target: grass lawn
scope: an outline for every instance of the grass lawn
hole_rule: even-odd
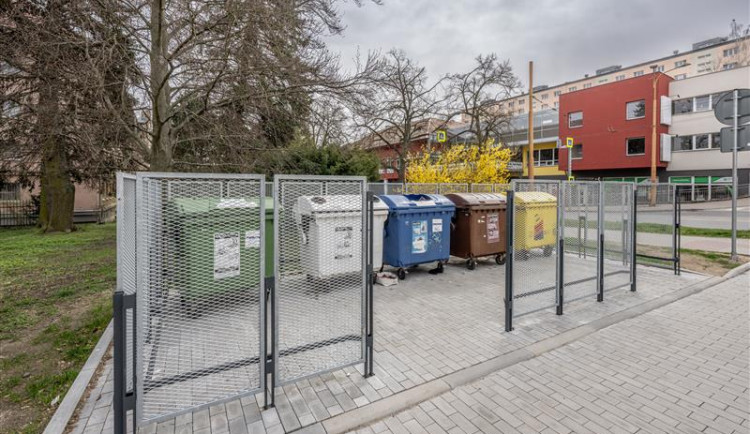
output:
[[[51,403],[56,399],[61,400],[95,345],[111,318],[111,298],[116,278],[116,253],[115,224],[88,224],[71,233],[41,235],[36,228],[0,229],[0,432],[41,432],[56,408]]]

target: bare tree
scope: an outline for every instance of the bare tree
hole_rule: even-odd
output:
[[[437,123],[430,121],[436,117],[442,118],[444,98],[440,91],[443,79],[431,82],[425,68],[408,58],[402,50],[392,49],[377,61],[377,65],[372,71],[371,79],[366,83],[367,89],[357,96],[356,102],[352,108],[355,124],[366,136],[361,142],[364,146],[383,145],[395,152],[398,157],[398,170],[399,179],[405,179],[406,162],[413,140],[426,137],[448,121],[444,120]]]
[[[490,139],[496,139],[508,127],[509,115],[500,109],[497,102],[513,95],[520,85],[508,60],[499,61],[496,54],[490,54],[485,56],[481,55],[476,58],[476,64],[473,69],[465,73],[454,74],[449,77],[448,88],[451,109],[453,115],[461,115],[468,120],[468,130],[473,139],[478,143],[483,143]]]
[[[122,47],[123,35],[105,23],[81,2],[59,0],[44,2],[7,2],[0,13],[0,57],[3,73],[0,79],[0,97],[4,111],[0,128],[0,166],[5,176],[12,176],[29,186],[38,179],[41,189],[39,224],[46,231],[65,231],[73,229],[74,181],[95,183],[109,177],[113,170],[132,164],[130,143],[121,126],[134,124],[131,99],[120,91],[134,59]],[[104,100],[116,102],[118,113],[111,113]],[[110,122],[113,117],[121,118],[118,123]]]

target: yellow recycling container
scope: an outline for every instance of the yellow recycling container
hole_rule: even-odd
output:
[[[520,253],[521,259],[528,259],[530,249],[541,248],[545,256],[550,256],[553,251],[557,238],[557,200],[555,196],[545,192],[514,192],[515,211],[514,222],[514,250]]]

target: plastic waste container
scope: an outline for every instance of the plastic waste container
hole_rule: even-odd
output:
[[[373,207],[373,259],[373,271],[382,268],[383,262],[383,243],[385,223],[388,216],[388,207],[378,196],[374,196]]]
[[[550,256],[555,246],[557,238],[556,234],[557,226],[557,200],[555,196],[545,192],[514,192],[515,206],[514,225],[516,229],[514,244],[520,260],[528,259],[531,250],[535,248],[542,248],[544,256]]]
[[[301,240],[300,249],[300,261],[302,269],[310,278],[327,278],[362,271],[362,261],[363,241],[362,237],[363,199],[360,195],[299,196],[293,208],[294,216],[300,231]]]
[[[443,270],[442,262],[448,260],[450,255],[450,225],[455,209],[454,204],[444,196],[435,194],[409,194],[405,195],[383,195],[379,197],[389,206],[389,212],[385,227],[385,236],[383,244],[384,252],[384,263],[398,268],[398,277],[403,280],[406,276],[405,268],[424,263],[438,261],[438,269]]]
[[[260,282],[260,271],[258,267],[261,244],[258,198],[176,198],[169,203],[167,223],[168,233],[175,245],[174,267],[170,270],[175,287],[180,291],[182,302],[196,315],[196,305],[203,299],[215,298],[234,291],[256,288]],[[265,236],[265,275],[273,275],[273,236]],[[273,234],[273,200],[265,198],[266,234]]]
[[[456,210],[451,227],[451,234],[450,255],[466,259],[467,268],[471,270],[475,269],[477,262],[475,258],[494,255],[497,264],[504,264],[506,259],[506,196],[496,193],[454,193],[445,196],[456,205]]]

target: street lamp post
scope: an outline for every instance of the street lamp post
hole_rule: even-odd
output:
[[[659,78],[661,77],[657,71],[658,65],[650,65],[653,72],[652,83],[652,119],[651,150],[650,182],[651,186],[649,193],[649,206],[656,206],[657,186],[658,181],[657,176],[657,158],[659,145],[657,141],[657,98],[658,94],[657,90]],[[666,71],[664,74],[690,65],[688,62],[679,66]]]

